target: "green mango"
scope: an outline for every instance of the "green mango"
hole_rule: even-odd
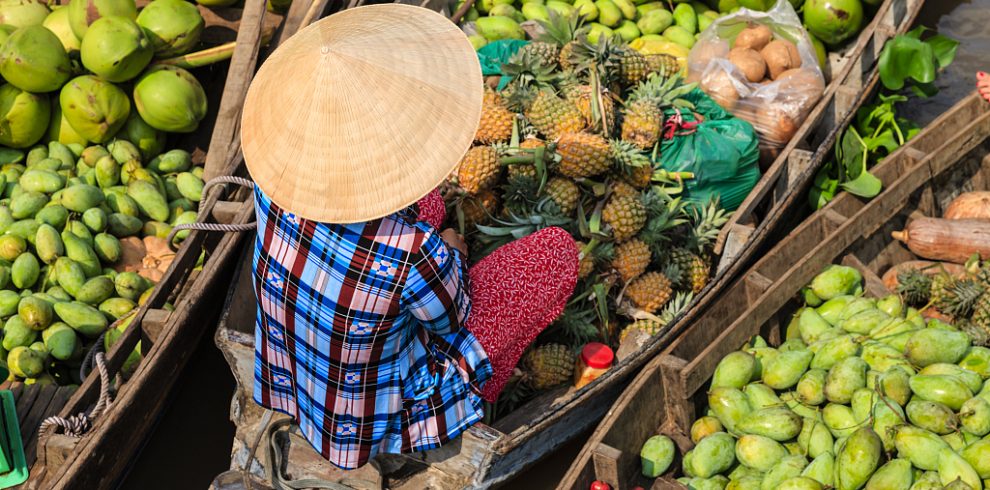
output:
[[[35,244],[38,257],[46,264],[52,264],[61,256],[65,255],[65,249],[61,238],[57,230],[51,226],[46,224],[40,224],[36,235]]]
[[[889,397],[901,406],[906,405],[911,395],[909,383],[910,375],[902,368],[898,366],[894,366],[879,376],[878,383],[882,394]]]
[[[37,331],[33,330],[26,325],[19,315],[14,315],[7,319],[3,328],[3,336],[2,345],[5,350],[10,351],[19,346],[28,346],[36,340],[37,336]]]
[[[678,25],[674,25],[667,28],[663,31],[663,36],[676,44],[677,44],[689,49],[693,47],[696,40],[693,35],[683,28]]]
[[[819,342],[815,355],[810,365],[811,369],[829,370],[838,362],[847,358],[857,356],[861,350],[861,346],[852,335],[843,335],[831,339]]]
[[[125,298],[116,297],[112,297],[107,299],[100,304],[98,309],[113,320],[115,320],[125,315],[137,307],[136,303]]]
[[[941,435],[948,434],[956,430],[959,426],[959,420],[955,413],[943,404],[939,403],[922,400],[911,400],[906,407],[906,413],[911,423],[918,427]]]
[[[698,15],[698,29],[699,33],[706,31],[711,24],[718,19],[718,15],[715,11],[710,11],[702,14]]]
[[[831,299],[825,302],[816,308],[817,313],[831,325],[837,325],[841,319],[842,311],[857,297],[848,295],[843,295]]]
[[[897,366],[901,367],[910,373],[914,372],[910,364],[901,352],[888,345],[881,342],[873,341],[863,342],[860,357],[869,365],[870,369],[882,372],[886,372],[893,367]]]
[[[949,448],[948,444],[931,431],[909,425],[902,425],[898,427],[895,442],[899,457],[910,460],[914,466],[924,470],[935,471],[938,467],[938,455],[943,448]]]
[[[752,409],[746,396],[741,390],[735,388],[720,387],[710,390],[708,396],[709,406],[723,426],[731,432],[735,431],[736,424],[752,411]]]
[[[131,198],[125,194],[112,193],[108,193],[106,198],[108,206],[114,213],[118,213],[137,218],[140,214],[140,210],[136,202]]]
[[[637,22],[637,26],[642,34],[660,34],[665,30],[672,25],[674,20],[672,14],[661,7],[660,8],[649,10],[645,12],[640,10],[641,16]],[[646,5],[638,7],[642,9]]]
[[[845,308],[839,313],[839,324],[864,311],[876,309],[876,300],[872,298],[867,298],[855,296],[847,304]]]
[[[149,281],[138,274],[134,272],[122,272],[117,275],[114,281],[117,294],[121,297],[132,300],[136,300],[148,289],[152,287]]]
[[[956,377],[966,385],[973,393],[977,392],[982,388],[983,380],[979,374],[960,367],[954,364],[938,363],[931,364],[922,369],[917,373],[920,375],[947,375]]]
[[[737,351],[729,354],[721,360],[715,370],[711,384],[712,388],[719,387],[729,387],[741,389],[752,379],[756,364],[756,360],[753,355],[743,351]]]
[[[734,451],[735,441],[729,434],[723,432],[713,434],[699,441],[693,450],[695,456],[692,461],[693,472],[697,477],[708,478],[729,470],[735,462],[735,456]]]
[[[875,308],[871,308],[857,313],[841,322],[839,327],[847,332],[863,335],[866,335],[891,318],[887,314]]]
[[[822,421],[811,418],[804,418],[801,431],[798,437],[798,445],[812,458],[816,458],[826,453],[830,454],[834,446],[834,439],[829,429]]]
[[[798,319],[798,327],[801,338],[805,343],[810,345],[821,339],[828,332],[833,332],[836,330],[814,309],[810,308],[806,308],[802,310]]]
[[[37,282],[40,272],[40,267],[36,257],[28,251],[18,256],[11,268],[11,279],[14,285],[20,289],[27,289],[33,286]]]
[[[86,227],[93,233],[102,233],[107,227],[108,216],[106,212],[99,208],[92,208],[83,213],[82,220]]]
[[[74,220],[70,220],[66,228],[62,233],[63,241],[67,240],[66,239],[65,235],[72,235],[72,237],[80,240],[88,246],[93,247],[93,237],[87,226],[80,221]]]
[[[696,444],[702,439],[714,433],[723,431],[723,426],[716,417],[710,416],[705,416],[696,420],[692,425],[690,433],[692,441]]]
[[[27,241],[16,235],[5,235],[0,237],[0,258],[7,261],[13,261],[27,250]]]
[[[825,268],[825,270],[813,279],[810,286],[811,291],[818,297],[826,301],[835,297],[845,295],[857,295],[862,292],[862,275],[858,270],[852,267],[837,265],[830,265]]]
[[[990,479],[990,438],[985,438],[969,445],[960,452],[960,456],[970,464],[973,469],[977,472],[980,478],[986,479]]]
[[[836,439],[850,436],[861,424],[857,421],[851,408],[847,406],[838,404],[830,403],[823,410],[822,414],[824,422]]]
[[[760,490],[762,481],[762,477],[757,475],[746,475],[735,479],[730,479],[729,483],[723,490]]]
[[[525,33],[516,21],[509,17],[496,16],[492,17],[481,17],[476,22],[478,33],[490,41],[506,39],[514,39],[521,40],[525,39]]]
[[[866,388],[860,388],[855,391],[851,398],[851,407],[854,418],[858,424],[866,422],[871,415],[872,409],[877,397],[875,392]]]
[[[94,171],[97,182],[99,187],[105,189],[116,185],[120,182],[121,174],[121,169],[120,164],[110,156],[106,156],[97,161]]]
[[[760,435],[782,442],[790,440],[798,436],[802,427],[802,419],[787,407],[771,407],[753,411],[739,421],[735,428],[738,433]]]
[[[836,490],[855,490],[863,486],[878,467],[883,449],[881,438],[869,427],[861,427],[851,434],[840,449],[836,457]]]
[[[53,319],[53,311],[50,303],[41,299],[34,297],[26,297],[21,299],[18,305],[18,314],[26,326],[36,331],[42,331],[50,325]]]
[[[806,467],[808,463],[805,457],[801,455],[790,455],[783,458],[769,470],[766,473],[761,484],[761,490],[775,490],[784,482],[793,478],[799,477]]]
[[[522,5],[521,11],[524,17],[528,20],[537,20],[545,22],[549,22],[549,11],[545,5],[535,2],[530,2]]]
[[[773,467],[780,461],[788,455],[788,451],[783,445],[778,442],[766,437],[755,435],[743,435],[737,440],[735,448],[735,455],[740,463],[750,468],[763,472],[769,471]]]
[[[56,302],[71,301],[72,297],[60,286],[54,286],[48,289],[47,294],[54,299],[53,303]]]
[[[779,351],[770,347],[749,347],[744,350],[751,354],[756,358],[756,362],[753,375],[753,381],[762,379],[764,368],[770,361],[774,359],[779,355]]]
[[[990,402],[980,397],[974,397],[964,403],[959,411],[959,419],[962,425],[963,430],[973,435],[981,437],[990,434]]]
[[[904,304],[899,295],[892,294],[877,300],[877,308],[892,317],[899,317],[904,311]]]
[[[799,381],[795,390],[799,401],[804,404],[809,405],[820,405],[825,402],[824,387],[826,379],[827,373],[824,369],[809,369],[802,377]]]
[[[106,330],[108,323],[106,317],[95,308],[89,305],[77,301],[54,304],[54,309],[57,316],[81,335],[87,338],[95,338],[101,334]]]
[[[778,352],[783,352],[809,350],[809,347],[799,338],[795,338],[787,340],[778,347]]]
[[[783,405],[782,401],[776,394],[774,390],[763,384],[757,383],[752,383],[745,386],[743,390],[749,402],[750,407],[754,410],[759,410],[772,407],[779,407]]]
[[[913,483],[913,479],[912,466],[909,460],[902,459],[892,459],[877,470],[870,478],[865,487],[866,490],[899,490],[909,488]]]
[[[962,360],[959,361],[958,365],[963,368],[976,373],[984,379],[990,378],[990,349],[979,346],[972,346]]]
[[[912,335],[905,348],[905,355],[911,363],[922,367],[936,363],[957,363],[964,357],[970,346],[971,341],[968,335],[962,332],[952,332],[930,329],[923,329]]]
[[[765,384],[770,387],[777,390],[782,390],[787,389],[797,384],[801,377],[808,368],[813,357],[813,353],[807,350],[799,351],[782,352],[764,368],[762,379]]]
[[[910,488],[910,490],[944,490],[939,480],[938,473],[933,471],[925,471],[919,476],[915,478],[915,482]]]
[[[955,451],[961,451],[967,444],[966,439],[962,432],[952,432],[952,433],[940,436],[940,438],[944,441]]]
[[[61,205],[57,204],[53,205],[49,205],[40,210],[35,216],[35,220],[40,224],[46,224],[56,229],[64,227],[68,220],[68,210]]]
[[[599,14],[598,7],[595,5],[594,0],[575,0],[573,5],[579,15],[584,17],[585,21],[590,22],[597,20]]]
[[[677,453],[674,443],[670,438],[662,435],[656,435],[647,440],[641,449],[640,456],[642,465],[642,474],[649,478],[655,478],[665,473],[670,466],[676,453]]]
[[[168,204],[164,196],[153,184],[140,180],[132,180],[128,185],[127,195],[136,201],[139,208],[143,214],[156,221],[166,221],[169,216],[169,211]]]
[[[94,251],[101,262],[107,264],[112,264],[117,262],[122,257],[122,249],[119,240],[115,237],[106,233],[99,233],[94,238]]]
[[[0,234],[4,233],[15,221],[10,211],[9,207],[5,206],[0,206]],[[0,180],[2,180],[1,176]]]
[[[823,485],[831,487],[834,483],[835,457],[831,451],[826,451],[813,459],[805,468],[802,472],[802,476],[810,478]]]
[[[738,464],[727,475],[730,481],[736,480],[747,477],[758,477],[762,479],[763,473],[756,470],[748,467],[744,465]]]
[[[608,27],[615,27],[619,25],[623,18],[622,12],[616,4],[610,0],[597,0],[595,4],[599,12],[598,23]]]
[[[636,5],[630,0],[612,0],[613,2],[619,9],[621,11],[624,18],[631,21],[636,19],[637,15]]]
[[[79,213],[83,213],[90,208],[98,207],[105,199],[103,192],[98,187],[85,184],[78,184],[65,188],[62,195],[61,204],[69,210]]]
[[[697,32],[698,22],[697,15],[693,8],[689,4],[681,3],[674,8],[673,12],[673,16],[675,24],[686,33],[692,36]]]
[[[115,286],[114,281],[104,276],[97,276],[88,280],[79,290],[76,296],[77,301],[91,305],[98,305],[111,297],[115,292]]]
[[[56,322],[42,332],[42,338],[45,346],[53,358],[62,361],[68,361],[80,346],[78,337],[73,329],[64,323],[60,322]]]
[[[13,291],[7,290],[0,290],[0,317],[8,317],[16,313],[21,298],[19,294]]]
[[[88,278],[100,275],[102,269],[98,258],[92,247],[84,240],[71,233],[63,233],[62,236],[66,251],[66,256],[80,265]]]
[[[75,296],[86,282],[86,274],[81,264],[67,257],[60,257],[55,263],[55,268],[57,272],[58,282],[61,287],[72,296]]]
[[[143,222],[138,218],[120,213],[112,213],[108,218],[108,228],[111,235],[120,238],[136,235],[142,229]]]
[[[972,488],[978,490],[982,489],[982,482],[979,475],[976,471],[965,459],[950,448],[942,448],[937,457],[938,461],[938,465],[937,469],[941,483],[946,486],[957,480],[961,480]]]
[[[910,380],[909,384],[913,393],[918,397],[924,400],[941,403],[953,410],[959,410],[966,401],[973,397],[973,393],[962,381],[955,377],[946,375],[914,375]]]
[[[800,416],[806,418],[810,418],[821,419],[821,415],[817,408],[819,407],[804,405],[798,400],[795,392],[785,392],[780,395],[780,398],[784,405]]]
[[[36,351],[24,346],[17,346],[10,350],[7,357],[7,363],[11,373],[17,376],[25,378],[33,378],[43,373],[44,369],[44,358]]]
[[[37,168],[32,168],[25,171],[18,182],[23,189],[30,192],[50,194],[64,187],[65,182],[65,178],[60,175],[53,170],[48,170]],[[52,161],[58,163],[57,159]]]
[[[624,42],[631,42],[641,37],[641,33],[636,24],[636,23],[630,20],[625,20],[613,31]],[[627,0],[619,0],[622,1],[629,1]]]
[[[11,200],[10,207],[12,217],[17,220],[31,218],[49,202],[49,196],[38,192],[25,191]]]
[[[848,403],[852,400],[852,396],[855,391],[866,386],[866,372],[869,367],[866,362],[858,357],[849,357],[838,362],[830,369],[826,377],[824,392],[826,399],[833,403]]]
[[[895,438],[897,427],[903,423],[906,417],[903,409],[888,397],[884,397],[875,402],[871,413],[873,424],[873,430],[881,439],[885,451],[889,453],[894,451],[896,447]]]

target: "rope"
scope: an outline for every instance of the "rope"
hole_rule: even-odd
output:
[[[39,428],[39,439],[49,428],[54,427],[57,434],[60,427],[64,434],[74,437],[80,437],[90,429],[94,420],[100,416],[112,402],[110,398],[110,376],[106,364],[105,354],[101,352],[95,355],[95,363],[100,375],[100,395],[97,403],[89,413],[79,413],[66,418],[58,416],[52,416],[45,419]]]
[[[207,214],[205,207],[200,207],[195,223],[181,224],[174,226],[167,237],[166,241],[173,250],[177,250],[177,246],[173,242],[176,235],[183,230],[197,231],[240,232],[253,230],[257,223],[234,224],[208,223],[204,222]],[[224,184],[234,184],[251,188],[254,184],[250,179],[234,176],[219,176],[209,181],[204,185],[201,196],[201,202],[205,201],[208,196],[210,191],[216,186]]]
[[[87,353],[80,367],[80,379],[86,379],[91,371],[97,354],[105,352],[104,346],[106,331],[99,336]],[[115,322],[107,329],[114,328],[118,322]]]

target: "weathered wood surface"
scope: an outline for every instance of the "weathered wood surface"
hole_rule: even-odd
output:
[[[879,281],[882,272],[896,264],[915,258],[899,243],[890,238],[889,231],[902,227],[910,216],[937,215],[952,198],[967,190],[990,190],[990,105],[973,93],[935,121],[901,149],[872,170],[885,184],[881,194],[868,202],[844,192],[777,243],[745,275],[735,280],[723,295],[640,373],[597,429],[558,488],[586,489],[593,479],[610,478],[614,489],[627,489],[640,482],[637,466],[622,462],[626,454],[635,454],[649,436],[661,432],[674,436],[688,434],[691,420],[699,415],[694,402],[704,400],[705,387],[719,361],[757,334],[769,335],[770,343],[779,343],[789,315],[792,297],[829,263],[853,264],[864,270],[868,288],[875,294],[887,293]],[[644,434],[638,417],[659,412],[663,419]],[[617,455],[613,470],[601,461],[609,454]],[[612,452],[599,450],[605,444]]]
[[[25,453],[26,462],[29,468],[34,464],[37,458],[38,430],[43,420],[48,417],[58,413],[75,388],[66,386],[32,384],[26,385],[18,381],[4,381],[0,386],[0,390],[10,390],[14,397],[16,413]]]

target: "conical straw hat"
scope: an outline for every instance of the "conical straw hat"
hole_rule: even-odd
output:
[[[386,4],[347,9],[304,28],[277,49],[259,70],[250,87],[243,107],[241,135],[244,158],[253,180],[278,206],[310,220],[333,223],[352,223],[380,218],[410,205],[439,185],[455,168],[471,144],[480,118],[483,90],[480,63],[467,37],[445,17],[428,9],[399,4]]]

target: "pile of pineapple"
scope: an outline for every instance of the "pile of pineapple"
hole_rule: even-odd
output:
[[[577,17],[554,17],[543,25],[546,35],[520,49],[502,69],[512,80],[501,92],[487,87],[475,146],[467,152],[446,190],[451,226],[462,229],[470,246],[470,260],[477,261],[501,245],[546,227],[559,226],[571,232],[580,247],[580,279],[572,299],[562,316],[543,333],[522,359],[520,380],[504,396],[519,398],[519,389],[532,394],[571,381],[575,352],[591,340],[617,347],[633,328],[653,334],[682,311],[710,279],[712,244],[729,216],[716,202],[692,203],[682,195],[684,181],[693,175],[664,171],[659,150],[665,128],[665,110],[691,111],[692,105],[682,97],[695,87],[682,82],[678,61],[667,55],[644,56],[618,41],[604,36],[590,43]]]
[[[990,262],[980,261],[978,257],[974,257],[965,266],[962,272],[947,270],[944,265],[937,264],[925,269],[908,268],[898,273],[897,280],[897,290],[909,305],[926,310],[931,314],[940,314],[959,328],[969,334],[975,345],[986,346],[990,345]]]

